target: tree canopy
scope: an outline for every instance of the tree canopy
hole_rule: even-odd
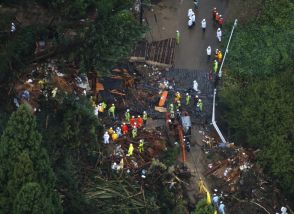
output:
[[[294,178],[294,149],[293,138],[294,134],[293,130],[294,114],[293,84],[294,80],[293,69],[293,52],[294,32],[292,27],[293,23],[294,7],[292,1],[284,0],[277,2],[267,0],[262,9],[260,15],[250,22],[243,25],[239,24],[235,35],[234,36],[226,64],[226,68],[228,72],[225,76],[224,88],[221,92],[220,101],[222,105],[222,117],[229,127],[233,135],[231,136],[235,141],[247,146],[262,149],[258,154],[259,163],[264,167],[265,171],[275,179],[290,197],[294,197],[294,186],[293,182]]]
[[[20,209],[18,207],[22,200],[30,200],[31,196],[25,194],[32,194],[27,190],[32,188],[32,186],[25,186],[31,182],[35,182],[41,190],[43,196],[46,200],[42,201],[42,206],[49,213],[61,213],[60,203],[57,194],[54,190],[55,186],[55,179],[54,174],[50,166],[48,155],[41,145],[41,136],[36,129],[36,122],[34,117],[25,105],[22,105],[17,111],[13,113],[8,122],[0,141],[0,208],[6,213],[12,213],[14,203],[16,211]]]
[[[230,51],[229,56],[226,61],[231,72],[231,74],[238,75],[268,74],[275,73],[284,69],[287,68],[293,67],[293,60],[294,55],[293,51],[294,47],[293,41],[294,37],[294,30],[292,26],[294,25],[294,6],[293,1],[287,0],[276,1],[266,0],[256,17],[253,21],[243,24],[244,23],[239,23],[230,46]]]

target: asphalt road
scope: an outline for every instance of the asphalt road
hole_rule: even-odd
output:
[[[225,21],[226,17],[226,10],[228,2],[227,0],[200,0],[200,4],[199,9],[195,11],[193,6],[193,0],[173,0],[178,6],[176,14],[178,25],[178,29],[180,32],[180,44],[176,51],[175,64],[175,68],[180,68],[202,70],[206,70],[213,65],[207,62],[206,48],[210,45],[213,52],[220,46],[217,40],[216,35],[217,26],[213,23],[211,11],[213,7],[216,7],[218,11],[222,14]],[[194,10],[196,18],[196,23],[193,28],[189,29],[187,23],[188,19],[187,14],[189,8],[191,8]],[[201,26],[201,22],[204,17],[207,23],[206,33],[202,32]]]
[[[151,30],[146,34],[148,41],[154,41],[174,37],[176,30],[179,30],[181,35],[179,47],[176,48],[175,68],[195,70],[207,70],[208,66],[212,66],[212,63],[207,63],[206,53],[206,49],[209,44],[214,52],[219,46],[216,36],[217,26],[213,23],[211,11],[214,6],[223,16],[226,23],[226,13],[229,0],[200,0],[200,5],[198,10],[194,9],[193,0],[162,0],[151,10],[145,10],[144,15],[145,19]],[[189,29],[187,24],[188,20],[187,13],[189,8],[191,8],[195,11],[196,23],[192,29]],[[207,28],[205,33],[203,34],[201,27],[201,22],[204,17],[207,23]]]

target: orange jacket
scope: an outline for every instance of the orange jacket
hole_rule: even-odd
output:
[[[140,116],[137,120],[137,125],[139,129],[141,127],[143,123],[143,120]]]
[[[122,130],[123,134],[129,133],[128,132],[128,127],[125,123],[125,125],[122,125]]]
[[[130,120],[130,124],[133,128],[135,122],[135,118],[131,118]]]

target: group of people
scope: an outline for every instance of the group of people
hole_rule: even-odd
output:
[[[219,28],[222,28],[223,22],[223,18],[221,14],[219,13],[218,12],[216,8],[213,8],[212,13],[212,17],[215,23],[218,24]]]
[[[188,12],[188,27],[191,28],[194,24],[195,26],[196,17],[195,19],[195,14],[192,9],[189,9]]]
[[[222,33],[221,29],[223,24],[223,18],[221,14],[217,12],[217,9],[215,8],[213,8],[212,13],[212,17],[214,21],[218,26],[217,33],[216,31],[216,36],[219,42],[221,42]]]
[[[174,120],[176,115],[179,116],[180,116],[182,108],[182,103],[181,101],[182,97],[180,92],[176,92],[174,96],[174,100],[173,103],[170,104],[168,109],[170,116],[171,122],[170,120],[171,125],[173,121]],[[200,99],[197,94],[194,99],[194,101],[197,113],[198,112],[202,112],[203,110],[203,103],[201,99]],[[185,95],[185,105],[188,106],[191,104],[191,100],[192,96],[187,92]],[[195,88],[193,83],[193,87],[195,91]],[[196,92],[198,92],[197,90]]]
[[[212,17],[214,21],[218,26],[218,28],[216,32],[216,36],[219,42],[221,42],[222,34],[222,33],[221,29],[223,24],[223,19],[222,15],[218,13],[216,8],[213,8],[212,13]],[[193,10],[194,9],[189,9],[188,12],[188,27],[191,28],[195,25],[196,21],[195,14]],[[201,24],[202,31],[205,32],[207,24],[205,19],[202,19]],[[178,30],[177,33],[179,33]]]
[[[221,196],[218,196],[217,193],[217,189],[213,190],[216,192],[214,193],[212,198],[212,202],[214,206],[218,211],[219,214],[225,214],[225,206],[223,202],[222,200],[221,202]]]
[[[194,9],[189,9],[188,12],[188,27],[191,28],[195,25],[196,20],[194,11],[192,10]],[[202,31],[205,32],[206,28],[206,20],[204,19],[202,19],[201,24]]]
[[[111,139],[115,143],[119,137],[125,136],[131,133],[131,137],[134,139],[137,138],[138,133],[138,129],[142,128],[146,123],[148,118],[147,112],[145,111],[143,112],[142,117],[139,114],[137,117],[133,116],[132,117],[129,109],[127,109],[124,115],[124,118],[121,126],[116,126],[114,130],[111,126],[107,131],[106,130],[103,136],[103,141],[105,145],[109,144]],[[104,102],[102,102],[95,106],[94,114],[98,116],[98,112],[102,112],[103,113],[107,107],[107,104]],[[115,118],[116,114],[115,113],[115,106],[113,103],[108,110],[108,114],[110,118]],[[138,150],[140,153],[144,151],[144,141],[142,138],[139,142]],[[128,155],[126,156],[130,156],[133,154],[134,148],[132,143],[130,143],[128,151]]]

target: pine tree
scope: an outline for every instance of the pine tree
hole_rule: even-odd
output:
[[[42,195],[45,199],[46,203],[43,205],[46,209],[47,213],[61,213],[59,198],[54,190],[55,184],[55,179],[53,171],[50,166],[49,159],[46,151],[41,146],[41,135],[36,130],[36,122],[34,117],[26,106],[23,105],[15,112],[11,116],[4,131],[0,141],[0,209],[5,213],[13,213],[13,204],[18,204],[16,196],[20,194],[22,198],[28,198],[32,197],[28,195],[27,196],[23,195],[29,192],[26,188],[33,188],[31,187],[24,187],[30,182],[34,182],[41,187],[40,188]]]
[[[46,200],[44,197],[41,186],[37,183],[26,183],[21,189],[17,195],[17,196],[14,202],[14,206],[13,208],[14,214],[25,214],[23,213],[31,214],[50,213],[46,208]]]

